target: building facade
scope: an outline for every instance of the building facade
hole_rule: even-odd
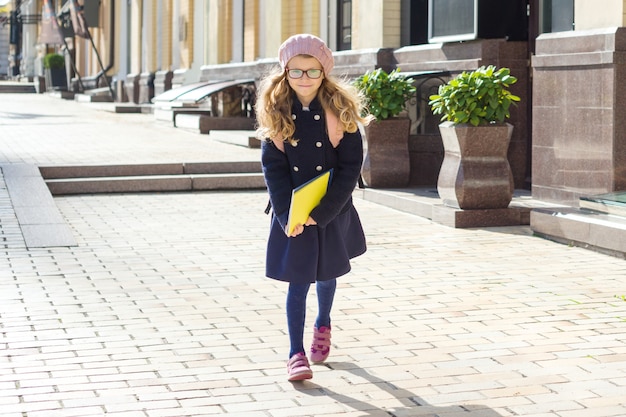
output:
[[[24,23],[19,47],[20,75],[29,77],[39,75],[42,55],[51,50],[65,50],[74,60],[73,80],[80,76],[83,89],[103,87],[106,80],[113,86],[117,100],[148,104],[154,96],[172,88],[201,81],[258,78],[275,62],[278,47],[284,39],[295,33],[308,32],[324,38],[336,56],[335,74],[351,78],[378,67],[412,73],[422,88],[412,108],[416,119],[411,134],[411,185],[434,186],[443,153],[436,122],[424,102],[438,84],[460,72],[491,64],[509,67],[519,80],[512,91],[523,99],[512,112],[511,122],[515,127],[509,153],[516,188],[529,188],[537,199],[573,205],[581,195],[626,189],[626,132],[622,127],[624,116],[622,79],[626,71],[623,55],[626,21],[626,0],[603,0],[600,8],[597,0],[344,0],[83,0],[75,2],[92,15],[88,23],[90,38],[72,36],[65,45],[37,44],[37,26]],[[11,1],[23,16],[40,13],[46,0]],[[57,0],[52,6],[61,14],[71,0]]]

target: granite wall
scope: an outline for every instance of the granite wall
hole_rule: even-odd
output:
[[[456,43],[410,46],[395,50],[386,48],[336,52],[333,74],[342,78],[352,79],[370,70],[381,67],[387,71],[397,68],[406,73],[418,73],[414,78],[422,94],[413,101],[408,112],[413,121],[409,146],[411,163],[410,186],[436,186],[444,152],[438,127],[440,117],[433,115],[427,103],[429,95],[437,92],[437,86],[464,70],[473,70],[482,65],[507,66],[519,81],[510,89],[523,100],[516,106],[512,107],[509,122],[515,126],[508,153],[516,188],[529,188],[529,110],[530,106],[528,46],[527,42],[512,42],[501,39],[490,39]],[[200,81],[210,81],[254,78],[258,80],[278,63],[275,58],[258,60],[253,62],[201,66]],[[147,84],[139,74],[129,74],[125,88],[130,101],[140,102],[145,97]],[[184,83],[184,71],[179,70],[172,72],[171,87],[176,88]],[[156,78],[154,82],[155,90],[158,83]]]
[[[533,103],[532,194],[535,199],[577,206],[580,195],[590,195],[622,190],[626,190],[626,83],[626,28],[611,28],[600,30],[558,33],[541,35],[536,42],[536,54],[532,59],[533,82]]]

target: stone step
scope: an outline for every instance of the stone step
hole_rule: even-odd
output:
[[[233,162],[211,162],[177,163],[135,164],[100,165],[75,165],[53,166],[44,166],[38,167],[44,179],[60,179],[77,178],[100,177],[118,177],[164,175],[201,174],[249,173],[262,173],[260,161],[235,161]]]
[[[583,247],[626,259],[626,240],[624,236],[626,232],[626,218],[584,209],[570,208],[536,209],[531,211],[531,228],[535,234],[565,244]]]
[[[48,96],[60,99],[67,100],[74,100],[76,94],[72,91],[68,91],[65,90],[61,91],[55,91],[45,92]]]
[[[1,166],[2,175],[6,184],[6,188],[10,197],[9,208],[12,204],[25,243],[28,248],[35,248],[69,246],[73,246],[77,244],[73,236],[72,231],[57,208],[52,196],[36,166],[25,164],[11,164]]]
[[[579,198],[579,207],[585,209],[597,212],[626,218],[626,193],[610,193],[593,196],[584,196]]]
[[[533,199],[528,190],[515,190],[512,201],[507,209],[463,210],[446,206],[442,202],[435,187],[431,188],[379,189],[367,188],[360,190],[363,199],[432,220],[433,222],[456,228],[495,227],[527,225],[530,223],[530,212],[535,208],[553,208],[554,204],[541,202]]]
[[[28,94],[32,93],[36,93],[35,85],[31,83],[13,82],[2,82],[0,85],[0,93],[9,93],[13,94],[18,93],[28,93]]]
[[[75,94],[74,96],[74,100],[78,102],[84,103],[97,102],[112,102],[114,101],[112,97],[110,96],[97,95],[81,94]]]
[[[46,183],[50,191],[54,195],[109,193],[165,192],[182,191],[232,190],[239,189],[262,189],[266,187],[262,173],[223,173],[221,174],[192,174],[129,176],[99,177],[84,177],[57,179],[47,179]]]
[[[112,111],[116,113],[131,113],[152,114],[153,112],[153,105],[147,103],[143,104],[127,103],[115,103],[112,107]]]
[[[98,193],[109,193],[175,191],[219,190],[232,189],[260,189],[265,188],[260,162],[256,161],[239,161],[233,162],[146,164],[75,166],[46,166],[38,168],[50,191],[54,195]]]
[[[174,126],[180,128],[203,134],[207,134],[214,130],[224,131],[231,130],[254,130],[256,121],[254,118],[242,117],[215,117],[205,114],[197,114],[177,113],[174,117]]]

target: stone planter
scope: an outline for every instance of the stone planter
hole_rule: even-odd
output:
[[[45,84],[48,91],[63,90],[67,90],[67,77],[65,68],[52,68],[48,69],[45,69]]]
[[[439,195],[444,205],[465,210],[480,209],[494,209],[507,208],[512,199],[514,188],[513,178],[507,155],[510,140],[514,127],[509,123],[475,127],[467,125],[456,125],[451,122],[445,122],[439,125],[445,152],[444,157],[437,184]]]
[[[366,185],[373,188],[390,188],[407,187],[410,176],[410,161],[408,145],[408,141],[410,126],[410,119],[403,117],[371,122],[365,129],[365,139],[364,144],[365,152],[362,176]]]
[[[34,84],[35,90],[37,94],[42,94],[47,91],[46,90],[46,86],[45,77],[43,76],[35,76],[34,79]]]

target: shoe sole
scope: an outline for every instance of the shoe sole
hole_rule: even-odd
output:
[[[301,372],[301,373],[289,376],[288,381],[292,382],[297,381],[301,381],[305,380],[312,379],[313,376],[311,372]]]

